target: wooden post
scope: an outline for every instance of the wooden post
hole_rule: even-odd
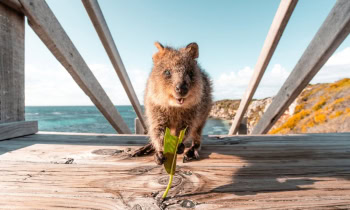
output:
[[[144,119],[140,104],[128,75],[125,68],[114,41],[107,24],[97,0],[82,0],[84,6],[92,22],[107,53],[118,76],[138,117],[138,120],[143,128],[146,129],[146,125]]]
[[[297,3],[297,0],[281,0],[281,2],[272,23],[263,47],[257,62],[255,69],[247,89],[242,99],[236,115],[232,122],[232,125],[229,132],[229,136],[235,134],[239,128],[240,123],[247,109],[267,67],[278,44],[284,30]]]
[[[350,31],[350,0],[338,0],[326,19],[309,45],[291,73],[282,87],[261,119],[253,130],[251,134],[266,134],[274,124],[312,79],[333,53],[348,35]]]
[[[3,4],[0,4],[0,77],[0,122],[8,122],[23,121],[24,119],[24,16],[16,12]]]
[[[36,133],[38,131],[37,122],[24,122],[25,118],[24,71],[24,15],[1,3],[0,4],[0,140]]]
[[[243,117],[243,118],[240,124],[237,134],[246,134],[248,133],[247,122],[247,117]]]
[[[105,117],[117,132],[122,133],[131,134],[130,130],[114,106],[112,102],[89,68],[72,42],[44,0],[19,0],[23,7],[22,10],[28,18],[29,24],[57,59],[66,69],[80,87]]]
[[[135,118],[134,124],[135,126],[135,134],[139,134],[143,135],[146,134],[147,131],[145,130],[140,121],[139,118]]]

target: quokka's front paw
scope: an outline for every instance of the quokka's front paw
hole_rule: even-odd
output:
[[[194,146],[193,144],[185,154],[183,160],[184,163],[192,160],[199,160],[200,157],[199,154],[200,145],[195,144]]]
[[[157,165],[161,165],[165,162],[166,158],[163,154],[163,152],[161,151],[157,152],[156,152],[154,156],[154,160]]]

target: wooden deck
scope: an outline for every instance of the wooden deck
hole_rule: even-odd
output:
[[[175,186],[169,191],[170,198],[162,204],[167,209],[293,209],[350,209],[350,132],[341,134],[327,134],[276,136],[261,136],[205,137],[200,161],[181,163],[182,154],[178,158],[178,171],[174,181]],[[147,141],[146,136],[107,135],[68,135],[41,133],[33,135],[0,142],[0,209],[60,209],[64,208],[85,209],[159,209],[156,200],[166,187],[168,177],[164,170],[153,162],[153,156],[130,158],[127,154]]]

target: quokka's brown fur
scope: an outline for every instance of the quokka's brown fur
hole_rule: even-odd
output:
[[[198,45],[195,43],[191,43],[184,48],[176,49],[169,47],[163,47],[160,43],[156,42],[155,44],[159,51],[153,55],[153,68],[149,77],[145,93],[145,108],[148,126],[148,130],[151,142],[156,152],[154,161],[158,164],[162,164],[165,159],[163,155],[163,140],[166,127],[170,128],[172,134],[178,136],[181,130],[187,128],[184,140],[188,137],[192,137],[192,147],[184,154],[184,161],[192,159],[198,159],[200,147],[202,130],[212,105],[212,86],[207,74],[201,69],[197,63],[198,54]],[[184,145],[179,146],[179,153],[184,152]]]

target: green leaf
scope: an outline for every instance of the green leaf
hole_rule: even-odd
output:
[[[182,130],[180,133],[179,137],[171,135],[170,133],[170,129],[168,128],[167,127],[165,132],[164,139],[164,149],[163,153],[166,158],[166,161],[164,162],[164,166],[167,173],[170,174],[174,174],[176,169],[176,160],[177,148],[180,143],[181,145],[186,129]],[[173,167],[173,171],[172,169]]]
[[[162,197],[164,199],[167,195],[168,192],[171,187],[172,182],[174,174],[175,174],[176,168],[177,149],[179,144],[181,144],[185,134],[186,130],[187,129],[181,130],[179,137],[174,136],[170,134],[170,130],[171,129],[167,128],[166,129],[164,137],[164,149],[163,153],[166,158],[166,162],[165,160],[164,165],[166,171],[170,176],[168,185]]]

